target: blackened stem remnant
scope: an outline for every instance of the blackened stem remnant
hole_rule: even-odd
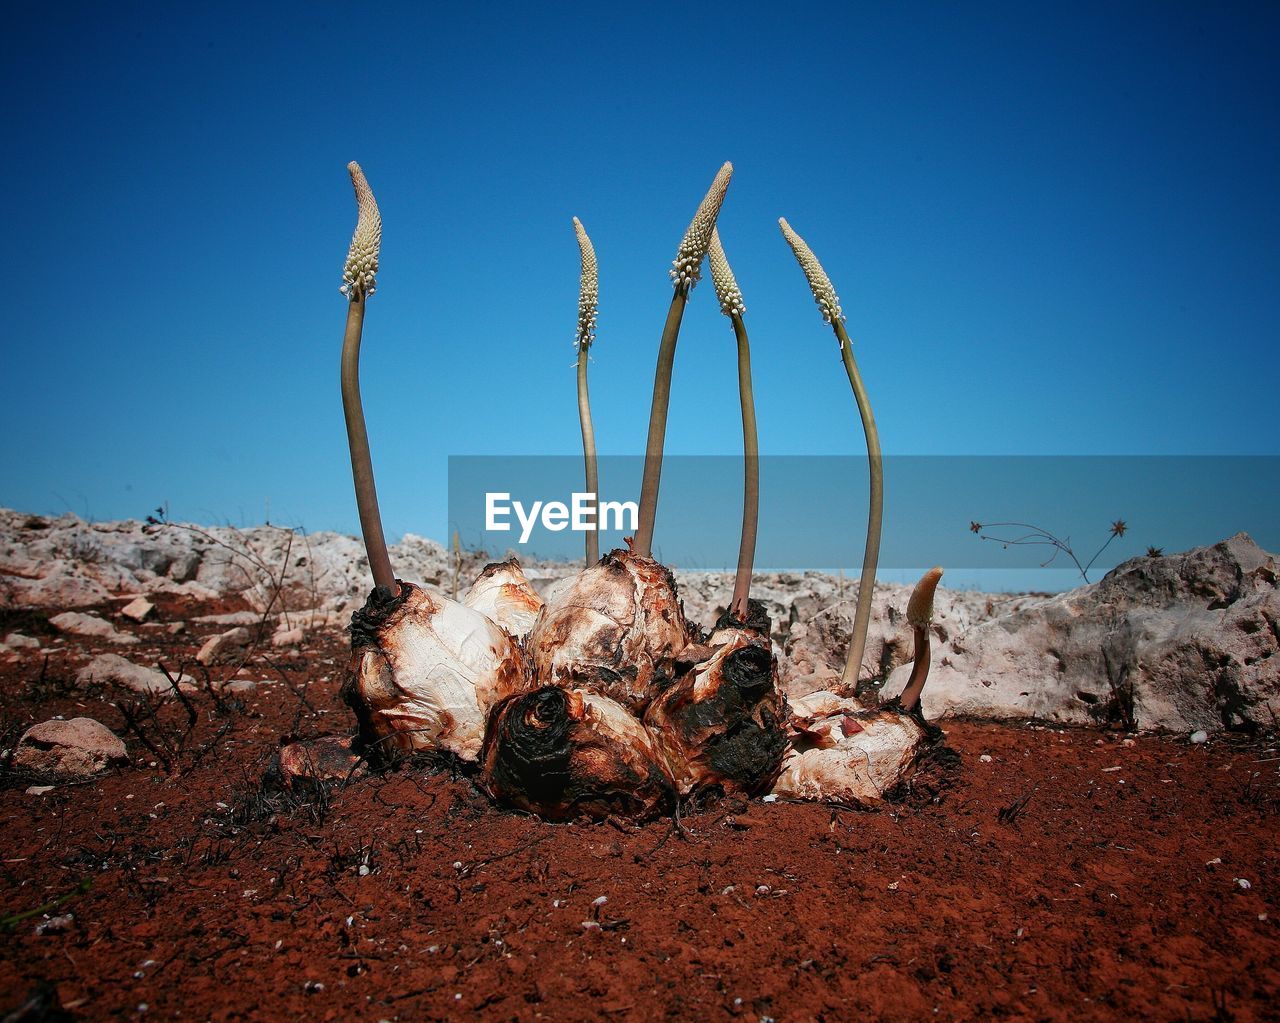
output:
[[[652,542],[661,474],[674,356],[683,313],[687,302],[687,290],[683,287],[676,287],[663,331],[656,370],[644,469],[638,513],[638,527],[633,546],[633,552],[645,557],[652,557]]]
[[[743,426],[744,480],[743,519],[736,579],[730,609],[737,621],[745,621],[748,616],[748,602],[757,536],[759,497],[759,459],[756,420],[752,386],[749,343],[744,321],[740,315],[734,313],[731,318],[737,342],[739,386]]]
[[[368,558],[375,585],[393,595],[399,591],[389,558],[380,515],[367,433],[359,388],[359,358],[366,298],[363,288],[356,286],[351,289],[341,361],[341,387],[357,505]]]
[[[856,400],[864,431],[868,455],[869,483],[869,506],[867,532],[852,639],[842,679],[846,685],[857,685],[867,635],[881,538],[883,502],[883,470],[879,438],[869,398],[852,353],[852,343],[842,322],[836,316],[833,320],[834,330],[840,343],[842,359]]]

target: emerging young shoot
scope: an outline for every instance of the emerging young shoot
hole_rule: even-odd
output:
[[[914,651],[914,661],[910,677],[899,699],[900,704],[905,711],[913,711],[917,707],[929,673],[931,658],[929,627],[932,621],[936,588],[943,574],[942,567],[934,567],[924,574],[914,589],[908,603],[907,618],[913,629]]]
[[[809,247],[783,217],[779,219],[780,228],[802,269],[825,321],[831,325],[838,339],[845,369],[856,400],[864,431],[868,455],[869,477],[869,509],[866,541],[852,638],[842,680],[849,687],[857,684],[867,636],[881,536],[883,504],[883,469],[878,435],[869,399],[852,353],[852,345],[844,325],[844,316],[831,281]]]
[[[577,394],[584,455],[586,492],[592,495],[593,502],[598,508],[598,465],[588,390],[588,374],[589,350],[595,338],[598,307],[598,268],[594,248],[579,218],[573,217],[573,223],[581,254],[581,273],[577,331],[575,342],[577,353]],[[599,561],[598,527],[585,530],[585,554],[587,568]]]
[[[399,591],[388,554],[381,521],[359,386],[359,358],[366,299],[375,292],[382,224],[376,201],[361,168],[354,160],[347,167],[353,183],[358,210],[358,217],[344,270],[342,291],[349,301],[341,362],[341,389],[357,505],[369,563],[376,587],[393,596]]]
[[[752,388],[749,342],[743,318],[745,311],[742,295],[724,251],[717,230],[713,229],[709,252],[710,270],[722,312],[730,318],[737,342],[738,372],[744,447],[744,486],[743,515],[739,557],[734,588],[729,610],[738,621],[745,622],[748,616],[748,600],[757,536],[759,497],[759,461],[755,411]]]
[[[727,161],[718,172],[683,238],[669,274],[674,285],[674,293],[662,335],[657,363],[638,515],[637,530],[632,549],[641,556],[650,557],[660,481],[674,355],[683,313],[690,291],[700,279],[702,262],[706,255],[733,169]]]

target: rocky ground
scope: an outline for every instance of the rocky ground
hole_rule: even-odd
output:
[[[359,544],[350,538],[137,523],[90,524],[0,512],[0,805],[6,825],[0,856],[0,1019],[184,1018],[834,1020],[851,1018],[1270,1019],[1280,988],[1276,912],[1280,751],[1266,717],[1277,706],[1275,560],[1241,537],[1186,555],[1130,561],[1097,585],[1052,598],[940,593],[935,659],[949,751],[922,765],[906,801],[874,813],[782,802],[688,807],[681,825],[549,825],[494,809],[452,766],[421,761],[326,788],[285,789],[271,771],[281,741],[350,731],[351,718],[336,696],[346,661],[345,622],[366,588]],[[839,580],[814,573],[762,577],[789,683],[798,691],[838,664],[853,607]],[[866,669],[868,699],[911,651],[901,620],[905,589],[879,587]],[[439,545],[409,536],[392,555],[401,575],[450,593],[455,565]],[[727,576],[681,575],[687,609],[709,623],[730,589]],[[567,574],[565,566],[529,565],[529,576],[545,590]],[[459,573],[463,590],[479,565],[468,556]]]
[[[1276,558],[1243,534],[1182,554],[1131,559],[1097,582],[1057,596],[989,594],[938,589],[933,629],[934,669],[923,703],[928,715],[1101,724],[1180,733],[1275,729],[1280,717],[1280,598]],[[201,601],[238,600],[290,637],[346,624],[368,591],[368,568],[359,539],[332,533],[305,534],[269,525],[245,530],[163,522],[86,523],[72,515],[49,519],[0,509],[0,606],[56,608],[66,613],[60,629],[105,629],[106,625],[76,618],[77,610],[97,605],[120,610],[139,595]],[[770,610],[782,676],[795,696],[829,684],[829,673],[841,668],[853,620],[855,586],[830,574],[759,573],[751,593]],[[893,695],[904,685],[913,648],[904,616],[909,587],[877,584],[861,678],[866,696]],[[490,556],[472,551],[455,556],[433,541],[407,534],[390,552],[399,576],[449,596],[464,592]],[[709,627],[723,611],[733,584],[727,573],[676,572],[687,615]],[[576,565],[536,562],[524,565],[527,577],[545,596],[576,570]],[[0,634],[0,658],[13,654],[8,638]]]

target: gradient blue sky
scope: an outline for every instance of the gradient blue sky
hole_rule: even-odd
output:
[[[774,454],[861,453],[863,442],[836,348],[775,225],[782,214],[809,240],[837,284],[890,454],[1277,454],[1276,387],[1280,369],[1280,9],[1276,5],[776,4],[762,5],[160,4],[10,5],[0,52],[7,104],[3,145],[10,283],[4,330],[0,505],[103,519],[142,515],[165,501],[176,518],[249,524],[263,520],[356,530],[336,376],[345,305],[337,287],[355,213],[344,164],[359,159],[378,195],[386,224],[378,292],[369,307],[362,376],[387,530],[445,537],[448,454],[571,454],[580,450],[572,368],[578,268],[571,216],[581,216],[600,253],[602,304],[591,382],[601,452],[642,451],[656,346],[671,291],[665,271],[696,204],[723,159],[737,167],[720,228],[749,307],[762,450]],[[687,454],[737,452],[740,440],[732,335],[708,281],[694,292],[678,353],[667,450]]]

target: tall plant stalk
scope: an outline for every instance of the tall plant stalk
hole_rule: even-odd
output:
[[[575,340],[577,351],[577,396],[583,446],[586,490],[590,495],[597,516],[599,506],[598,462],[590,406],[588,383],[589,350],[595,338],[598,309],[598,268],[594,248],[579,218],[573,217],[573,223],[581,253],[581,270],[577,333]],[[585,531],[585,557],[587,568],[600,560],[599,546],[598,520],[594,520],[591,528]]]
[[[732,615],[740,622],[745,622],[748,616],[750,587],[758,532],[759,487],[759,459],[756,420],[752,386],[749,341],[744,321],[745,307],[742,295],[726,256],[717,230],[713,229],[709,253],[709,260],[713,281],[722,312],[730,318],[736,338],[739,388],[743,432],[744,474],[743,512],[739,556],[730,608]]]
[[[869,398],[852,352],[852,344],[844,325],[844,317],[838,297],[828,276],[807,244],[790,226],[783,217],[778,221],[782,232],[806,277],[824,320],[831,325],[840,345],[842,359],[860,415],[868,453],[869,497],[867,532],[851,644],[842,676],[844,685],[855,686],[858,680],[867,637],[881,537],[883,509],[883,467],[878,434]]]
[[[375,586],[392,594],[398,593],[398,586],[390,562],[381,521],[370,451],[359,386],[359,360],[366,301],[375,292],[382,224],[375,198],[359,165],[353,161],[348,165],[358,209],[358,218],[344,269],[342,292],[349,298],[340,369],[341,389],[355,493],[363,537]]]
[[[637,532],[631,548],[637,553],[647,557],[652,555],[652,542],[661,475],[674,355],[682,318],[689,294],[700,278],[702,262],[706,255],[714,228],[733,170],[731,163],[726,162],[719,171],[697,210],[680,244],[670,275],[674,286],[674,293],[661,338],[657,363],[638,513]]]

